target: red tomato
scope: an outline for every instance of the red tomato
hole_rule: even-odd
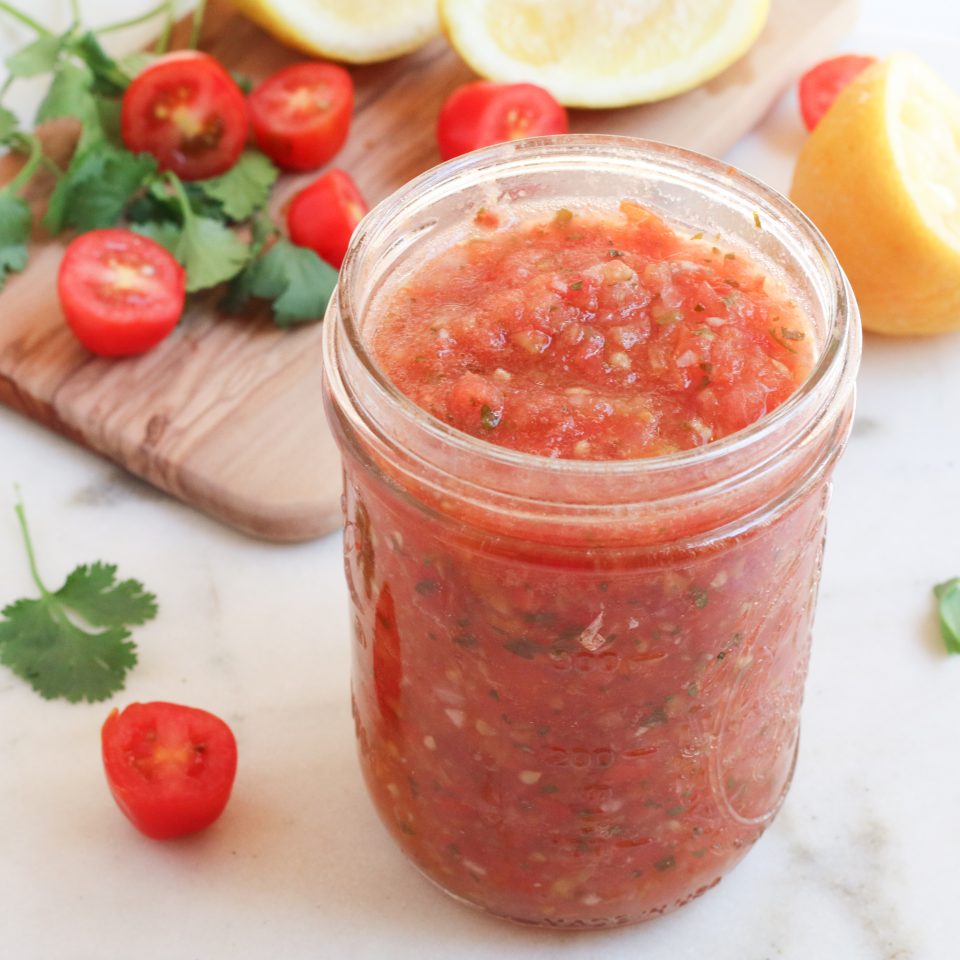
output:
[[[843,89],[868,66],[875,62],[875,57],[848,54],[826,60],[813,67],[802,76],[799,82],[799,97],[801,114],[807,129],[812,131]]]
[[[152,240],[127,230],[106,228],[80,235],[69,245],[59,271],[58,288],[60,302],[68,324],[84,346],[101,356],[125,356],[145,352],[167,337],[177,324],[185,307],[185,271],[169,252]]]
[[[280,166],[294,171],[309,171],[321,167],[340,151],[348,134],[353,106],[353,83],[349,73],[341,67],[330,63],[310,62],[290,66],[271,76],[256,87],[249,99],[250,116],[255,139],[261,150]]]
[[[245,96],[230,75],[217,60],[207,54],[189,51],[166,56],[139,74],[128,87],[122,102],[121,125],[123,141],[131,152],[147,152],[155,156],[162,170],[171,170],[184,180],[200,180],[220,175],[235,165],[247,142],[249,123]]]
[[[291,239],[295,244],[313,249],[320,257],[339,270],[354,230],[369,208],[350,176],[342,170],[334,169],[326,173],[295,197],[288,211],[288,227]]]
[[[437,139],[442,158],[446,160],[478,148],[502,142],[529,137],[566,133],[569,128],[567,111],[547,90],[529,83],[501,84],[476,80],[458,88],[447,98],[440,111],[437,128]]]
[[[229,798],[236,772],[237,752],[234,736],[224,721],[206,711],[165,702],[133,703],[121,712],[115,709],[102,727],[102,753],[108,783],[118,805],[131,822],[144,834],[155,839],[168,839],[197,831],[209,826],[220,816]]]
[[[396,723],[400,705],[403,669],[401,642],[397,625],[395,607],[389,585],[384,585],[378,597],[375,613],[373,643],[373,676],[377,699],[383,720]]]

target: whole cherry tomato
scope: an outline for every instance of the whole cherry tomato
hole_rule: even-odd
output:
[[[151,239],[124,229],[104,229],[79,235],[69,246],[61,264],[58,279],[59,298],[67,323],[84,346],[99,355],[116,357],[142,353],[163,340],[177,325],[185,306],[185,271],[168,251]]]
[[[279,166],[293,171],[307,171],[317,169],[334,157],[342,147],[348,134],[353,106],[353,84],[350,74],[342,67],[330,63],[308,62],[290,66],[269,77],[256,87],[249,97],[249,107],[254,136],[258,146]]]
[[[217,60],[204,53],[189,51],[168,55],[141,72],[128,87],[122,101],[121,126],[123,141],[131,152],[148,152],[156,158],[161,169],[172,171],[185,180],[200,180],[220,175],[235,165],[247,142],[249,127],[246,99],[234,80]]]

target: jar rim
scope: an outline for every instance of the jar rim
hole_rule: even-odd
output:
[[[325,335],[325,354],[330,374],[336,352],[332,319],[338,318],[347,343],[373,384],[387,400],[434,440],[459,453],[510,469],[544,471],[569,478],[653,476],[700,467],[738,454],[771,436],[807,408],[810,419],[837,394],[850,351],[856,309],[846,279],[830,246],[815,225],[783,194],[756,178],[718,159],[661,142],[622,136],[595,134],[566,134],[497,144],[437,165],[399,188],[367,214],[357,229],[341,269],[337,296],[332,300]],[[470,435],[430,414],[402,392],[376,362],[355,311],[353,291],[361,281],[366,250],[374,237],[405,211],[413,199],[471,174],[479,183],[495,169],[501,175],[550,161],[597,159],[605,157],[651,161],[678,172],[691,171],[720,188],[737,193],[789,225],[809,246],[824,269],[833,297],[828,316],[829,324],[821,352],[806,379],[787,400],[747,427],[704,445],[657,456],[612,460],[589,460],[556,458],[504,447]],[[832,377],[836,383],[824,398],[822,387]],[[334,393],[340,393],[339,377],[332,377]]]

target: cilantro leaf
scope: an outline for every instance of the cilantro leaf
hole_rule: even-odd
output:
[[[254,294],[253,290],[261,254],[268,242],[279,236],[279,230],[272,220],[263,212],[253,218],[251,225],[251,235],[250,260],[244,270],[233,279],[221,304],[221,308],[233,313],[242,311]]]
[[[87,66],[65,63],[56,70],[51,85],[36,114],[36,120],[38,124],[62,117],[72,117],[80,122],[82,131],[78,149],[82,149],[105,138],[100,120],[97,97],[92,93],[93,75]]]
[[[251,286],[252,296],[273,301],[274,320],[278,326],[285,327],[321,321],[338,279],[338,272],[318,256],[313,250],[295,245],[287,240],[280,240],[256,262]]]
[[[158,60],[156,54],[140,51],[136,51],[121,58],[118,64],[121,70],[129,77],[134,78],[141,72]]]
[[[22,504],[16,507],[33,578],[41,595],[38,599],[21,599],[5,607],[0,614],[0,661],[47,699],[62,698],[71,702],[104,700],[123,688],[128,671],[137,663],[136,647],[131,641],[130,626],[145,623],[157,614],[156,598],[134,580],[117,582],[115,566],[100,563],[75,568],[59,591],[50,593],[40,579]]]
[[[0,291],[4,286],[8,275],[15,272],[20,272],[26,267],[28,256],[28,243],[31,231],[32,221],[31,211],[27,203],[9,191],[4,192],[0,191]]]
[[[249,149],[241,157],[235,166],[223,175],[195,184],[206,196],[218,202],[222,207],[224,214],[233,221],[245,221],[265,205],[269,198],[271,190],[279,175],[277,167],[262,153]]]
[[[51,34],[43,35],[6,58],[5,65],[11,77],[28,78],[53,72],[59,61],[64,42],[62,37]]]
[[[940,632],[948,653],[953,654],[960,654],[960,578],[953,578],[934,587],[934,592],[938,605]]]
[[[86,231],[112,226],[119,220],[131,198],[140,190],[145,178],[156,171],[156,161],[147,154],[136,154],[101,141],[76,152],[66,172],[59,180],[51,196],[44,224],[50,232],[57,234],[67,226]]]
[[[243,269],[249,258],[250,249],[248,244],[227,227],[217,221],[206,218],[197,217],[191,213],[187,218],[177,244],[175,254],[187,270],[187,292],[194,292],[212,287],[232,278]]]
[[[98,562],[91,565],[79,565],[68,577],[64,585],[55,595],[59,601],[80,615],[90,626],[115,627],[127,625],[142,625],[157,615],[156,597],[144,591],[142,584],[134,580],[116,581],[117,566]]]
[[[135,222],[131,224],[131,229],[135,232],[147,237],[158,243],[176,257],[182,231],[180,226],[171,221],[147,221],[145,222]]]
[[[60,606],[45,599],[18,601],[1,611],[6,620],[0,622],[0,662],[33,686],[34,690],[46,699],[62,698],[71,702],[104,700],[123,688],[126,674],[137,662],[135,647],[129,640],[130,632],[122,627],[112,627],[105,631],[93,633],[85,631],[68,619]]]
[[[182,224],[175,245],[171,245],[171,251],[187,271],[186,290],[192,293],[215,286],[236,276],[247,264],[251,255],[251,246],[223,223],[209,217],[199,216],[194,212],[186,188],[178,176],[168,172],[163,179],[171,188],[178,205]],[[141,232],[158,237],[163,236],[169,243],[172,236],[168,228],[141,224]]]
[[[70,50],[82,59],[92,74],[92,90],[94,94],[107,97],[117,97],[125,92],[132,78],[119,63],[106,53],[93,32],[87,31],[79,36],[71,45]]]
[[[230,70],[231,77],[241,90],[245,96],[249,96],[257,84],[251,77],[236,70]]]
[[[0,143],[8,139],[18,130],[19,124],[17,116],[7,108],[0,106]]]

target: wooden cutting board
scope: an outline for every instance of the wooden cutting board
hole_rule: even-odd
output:
[[[164,344],[143,357],[116,362],[93,357],[80,347],[61,321],[54,284],[63,245],[37,237],[27,272],[13,279],[0,297],[0,401],[103,455],[178,498],[250,534],[281,542],[318,537],[339,525],[340,472],[338,455],[322,414],[321,327],[282,333],[266,319],[228,319],[212,310],[213,298],[194,304],[184,322]],[[856,0],[773,0],[769,21],[758,43],[743,59],[705,86],[664,103],[613,111],[579,111],[572,115],[573,131],[630,134],[669,142],[719,156],[754,126],[784,88],[805,68],[828,53],[855,21]],[[357,109],[349,143],[334,163],[350,171],[372,204],[439,160],[433,137],[434,119],[446,94],[473,75],[441,38],[414,54],[383,64],[354,69]],[[203,45],[230,66],[258,79],[300,57],[230,10],[227,0],[213,0],[206,21]],[[277,211],[307,180],[290,177],[280,184],[275,201]],[[0,184],[13,175],[13,161],[0,164]]]

